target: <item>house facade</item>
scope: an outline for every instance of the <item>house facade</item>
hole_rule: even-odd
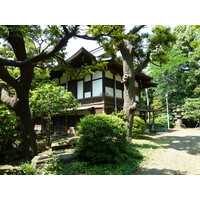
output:
[[[102,71],[98,70],[94,71],[94,73],[86,75],[84,78],[76,80],[70,77],[59,72],[53,72],[51,75],[51,79],[55,81],[59,85],[63,86],[67,90],[72,92],[72,93],[77,99],[81,106],[75,110],[71,110],[65,115],[58,115],[53,117],[52,128],[53,131],[64,132],[74,132],[76,128],[77,124],[84,115],[89,114],[99,114],[103,113],[110,114],[116,110],[122,110],[123,106],[123,94],[124,86],[122,82],[123,70],[123,66],[117,62],[110,58],[106,58],[107,65],[107,69]],[[135,101],[139,104],[135,114],[141,117],[143,117],[147,111],[147,110],[140,107],[141,98],[140,95],[142,89],[150,87],[154,87],[157,85],[151,82],[152,78],[144,74],[141,73],[136,75],[135,85],[136,89]],[[90,64],[94,61],[96,61],[96,57],[85,49],[81,47],[81,49],[66,61],[75,69],[79,68],[85,64]]]

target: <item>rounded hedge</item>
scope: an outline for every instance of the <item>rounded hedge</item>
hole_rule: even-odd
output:
[[[160,125],[161,126],[165,128],[168,128],[167,115],[166,114],[162,114],[162,115],[158,117],[155,119],[155,123]],[[172,124],[173,120],[173,117],[171,116],[169,116],[170,124],[170,126],[174,127],[173,126],[173,122]]]
[[[134,115],[133,124],[132,133],[133,137],[135,135],[141,135],[145,134],[146,129],[146,125],[145,121],[140,118],[141,117],[135,116]]]
[[[101,114],[96,115],[87,115],[83,118],[81,120],[78,126],[77,134],[82,135],[78,143],[76,152],[78,157],[90,162],[95,163],[115,162],[119,158],[120,154],[126,151],[127,144],[126,135],[127,132],[125,124],[123,120],[115,116],[111,115]]]

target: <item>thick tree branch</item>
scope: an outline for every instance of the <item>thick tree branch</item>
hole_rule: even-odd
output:
[[[146,58],[135,70],[136,74],[137,73],[141,72],[145,67],[146,69],[146,67],[148,63],[149,61],[150,63],[150,57],[151,51],[148,51],[146,57]]]
[[[159,65],[151,61],[149,62],[158,67],[161,67],[161,65]]]
[[[12,97],[10,97],[8,89],[6,85],[1,83],[0,86],[0,100],[8,106],[13,109],[14,109],[14,108],[16,104],[17,100],[16,96]]]
[[[16,89],[20,87],[19,82],[9,74],[8,70],[3,66],[0,65],[0,79],[1,79],[11,86]]]
[[[11,45],[17,58],[17,60],[22,61],[26,59],[27,57],[25,46],[25,44],[23,36],[20,31],[17,27],[16,25],[8,25],[10,26],[6,26],[8,27],[9,35],[7,38],[8,41]]]
[[[27,65],[37,63],[37,62],[45,60],[55,55],[56,52],[60,51],[63,47],[67,45],[69,39],[73,37],[74,36],[76,36],[73,31],[67,35],[64,36],[59,42],[56,46],[49,50],[47,50],[29,59],[27,59],[23,61],[17,61],[4,59],[0,58],[0,65],[9,66],[21,67]]]
[[[128,34],[135,34],[146,25],[135,25],[137,26],[133,26],[135,27],[131,30],[130,31]]]
[[[91,37],[87,35],[76,35],[77,39],[78,38],[89,40],[97,40],[101,37],[103,36],[107,36],[111,37],[107,34],[100,34],[94,37]]]

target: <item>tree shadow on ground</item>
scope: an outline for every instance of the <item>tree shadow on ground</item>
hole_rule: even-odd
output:
[[[156,169],[154,168],[150,169],[146,168],[142,168],[138,170],[133,174],[136,175],[184,175],[187,173],[182,171],[177,170],[167,169]]]
[[[184,151],[190,154],[195,155],[200,155],[200,136],[196,136],[190,135],[192,136],[165,136],[161,138],[156,138],[152,141],[158,144],[161,144],[165,149],[169,149],[169,148],[181,151]]]

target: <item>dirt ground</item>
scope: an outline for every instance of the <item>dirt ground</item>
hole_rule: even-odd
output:
[[[165,134],[160,135],[152,136],[152,141],[163,146],[164,150],[160,151],[155,151],[151,156],[150,160],[145,164],[137,171],[136,171],[135,175],[200,175],[200,129],[185,129],[175,130],[176,129],[168,131],[170,132]]]

